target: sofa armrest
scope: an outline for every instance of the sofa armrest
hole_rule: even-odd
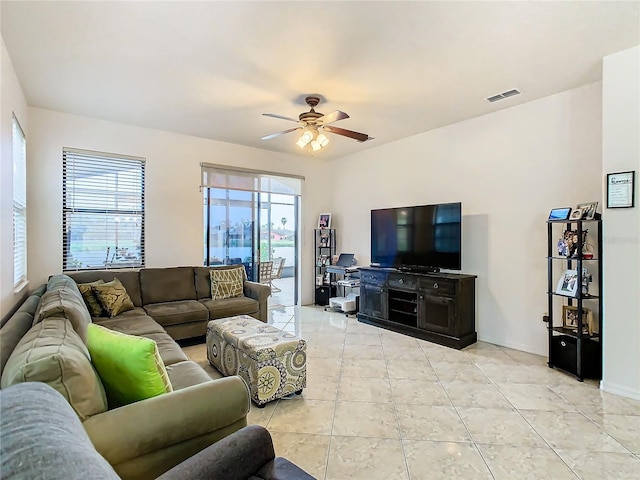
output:
[[[257,319],[267,323],[267,309],[268,311],[267,302],[268,298],[271,293],[271,288],[270,286],[250,281],[244,281],[243,290],[244,295],[259,302],[259,311]]]
[[[270,434],[265,428],[258,425],[250,425],[239,430],[201,451],[160,476],[157,480],[171,480],[208,479],[213,480],[246,479],[254,475],[269,462],[273,460],[275,456],[274,448]]]
[[[232,376],[192,386],[131,404],[93,416],[86,420],[83,425],[96,449],[112,466],[170,446],[223,428],[246,417],[250,404],[248,388],[240,377]]]

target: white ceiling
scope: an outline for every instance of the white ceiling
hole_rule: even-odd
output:
[[[264,142],[259,137],[296,126],[292,123],[260,115],[269,112],[291,117],[308,110],[303,99],[306,94],[320,94],[326,100],[316,109],[324,114],[339,108],[351,117],[334,125],[372,135],[376,139],[363,143],[330,134],[332,142],[318,157],[338,157],[600,80],[603,56],[640,44],[640,2],[532,2],[361,2],[244,2],[36,2],[3,0],[1,6],[2,35],[30,105],[60,111],[277,151],[305,155],[295,146],[296,134],[289,134]],[[517,87],[524,94],[491,104],[484,98]]]

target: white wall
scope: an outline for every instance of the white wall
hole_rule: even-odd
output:
[[[640,169],[640,46],[603,58],[603,156],[602,175],[606,182],[606,174],[632,170],[636,172],[635,183],[635,208],[615,209],[606,209],[603,218],[604,248],[603,254],[604,266],[604,348],[602,390],[640,399],[640,205],[639,197]],[[602,201],[606,202],[606,187]]]
[[[203,202],[200,190],[200,163],[204,162],[299,175],[306,177],[303,193],[301,236],[302,240],[302,303],[312,303],[313,275],[304,275],[313,269],[312,232],[326,196],[327,168],[323,161],[308,157],[291,156],[190,136],[115,123],[36,108],[29,108],[31,139],[29,150],[28,200],[31,209],[29,220],[29,276],[35,282],[44,282],[49,275],[60,272],[62,267],[62,148],[67,147],[146,157],[146,266],[151,267],[186,265],[201,265],[203,261]]]
[[[546,326],[541,319],[547,309],[546,220],[551,208],[598,200],[601,196],[601,85],[597,83],[435,130],[334,161],[332,169],[341,172],[333,178],[335,191],[333,209],[337,224],[340,250],[356,253],[360,264],[368,264],[370,256],[370,210],[376,208],[459,201],[463,202],[463,272],[477,275],[477,329],[480,340],[544,355],[548,352]]]
[[[2,41],[0,59],[1,80],[0,85],[0,129],[1,139],[0,146],[0,281],[0,319],[8,314],[20,299],[26,294],[28,285],[19,291],[15,291],[13,281],[13,154],[12,129],[12,117],[14,113],[24,132],[28,142],[30,137],[28,126],[28,109],[24,94],[15,73],[13,65],[3,40]],[[32,209],[28,204],[28,216]]]

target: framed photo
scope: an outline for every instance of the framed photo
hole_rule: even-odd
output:
[[[634,207],[634,193],[635,171],[630,171],[626,172],[612,173],[607,174],[607,208],[630,208]]]
[[[578,288],[580,288],[581,282],[577,270],[566,270],[563,274],[559,280],[555,293],[561,295],[565,296],[574,297],[577,295]]]
[[[330,228],[331,224],[331,214],[329,213],[322,213],[319,215],[318,226],[319,229]]]
[[[578,207],[572,211],[569,218],[571,220],[581,220],[583,216],[583,209],[579,207]]]
[[[561,208],[555,208],[551,210],[548,219],[550,221],[562,221],[568,219],[572,210],[572,207],[563,207]]]
[[[564,328],[569,328],[577,332],[578,328],[578,310],[576,306],[564,305],[562,313],[563,325]],[[593,333],[593,315],[589,309],[583,308],[582,329],[582,333],[592,335]]]
[[[597,201],[595,202],[577,204],[577,208],[581,208],[583,213],[582,218],[588,220],[593,220],[596,214],[598,203]]]

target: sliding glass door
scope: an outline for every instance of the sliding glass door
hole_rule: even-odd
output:
[[[269,300],[270,308],[298,304],[298,244],[299,189],[287,188],[292,182],[291,178],[244,171],[237,172],[219,168],[203,166],[204,222],[205,229],[204,248],[204,265],[243,264],[249,279],[258,281],[259,262],[274,262],[271,281],[272,295]]]

